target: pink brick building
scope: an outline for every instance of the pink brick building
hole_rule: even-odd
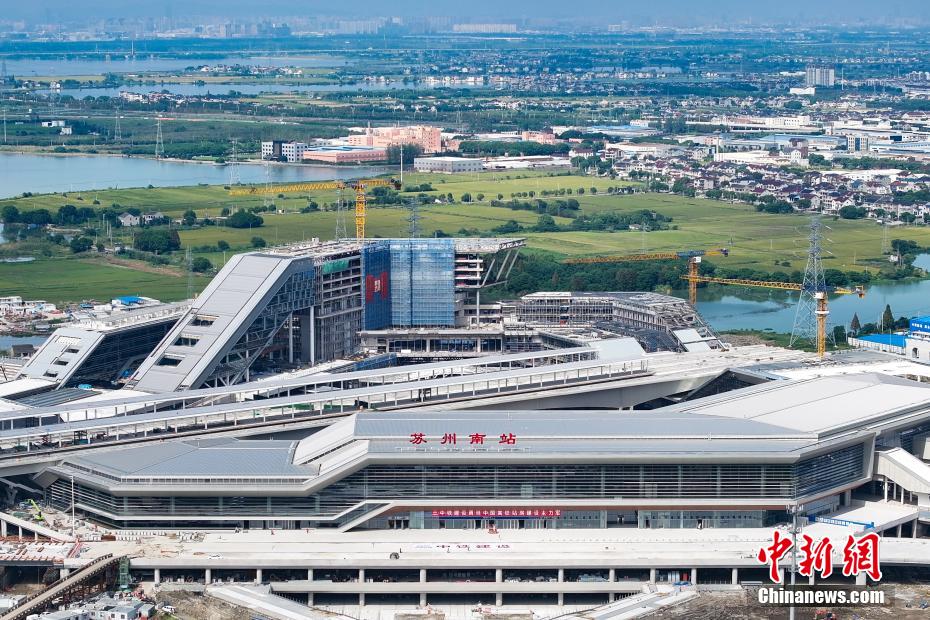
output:
[[[386,127],[368,128],[364,134],[356,135],[350,135],[347,139],[348,144],[355,146],[364,146],[378,148],[387,148],[391,146],[405,144],[417,144],[422,147],[425,154],[436,153],[442,151],[441,132],[438,127],[426,126],[407,126],[405,127]]]

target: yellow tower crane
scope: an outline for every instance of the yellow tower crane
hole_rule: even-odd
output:
[[[816,343],[818,356],[822,358],[825,354],[826,342],[826,331],[827,317],[829,313],[828,306],[828,293],[843,294],[855,294],[860,298],[865,297],[865,288],[858,286],[852,288],[828,286],[823,290],[812,291],[817,303],[816,315],[817,325]],[[723,278],[696,275],[689,274],[681,277],[689,281],[689,286],[695,286],[699,282],[785,290],[798,291],[805,291],[804,284],[781,282]]]
[[[688,260],[688,276],[682,276],[689,279],[689,302],[694,306],[697,301],[697,281],[692,278],[698,277],[698,270],[703,256],[729,256],[729,248],[719,248],[710,250],[690,250],[674,252],[645,253],[626,255],[611,255],[607,256],[572,258],[561,261],[566,264],[596,264],[625,262],[684,259]]]
[[[232,196],[255,196],[327,190],[342,190],[350,187],[355,193],[355,211],[356,239],[364,239],[366,234],[366,204],[366,190],[371,187],[384,187],[389,186],[398,191],[401,187],[399,181],[392,179],[366,179],[346,182],[342,181],[310,182],[279,185],[255,185],[232,188],[228,193]]]

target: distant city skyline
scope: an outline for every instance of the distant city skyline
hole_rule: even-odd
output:
[[[814,3],[793,0],[777,3],[757,3],[740,0],[715,0],[695,3],[684,0],[658,0],[647,5],[632,1],[588,3],[581,6],[559,0],[510,0],[506,2],[487,0],[472,0],[464,10],[462,3],[449,0],[426,2],[419,0],[358,0],[348,3],[331,0],[301,0],[286,2],[279,0],[194,0],[182,3],[175,0],[165,0],[148,3],[128,3],[117,0],[85,0],[77,3],[64,0],[44,0],[34,3],[19,3],[6,6],[3,19],[46,23],[86,21],[108,18],[170,18],[183,20],[198,17],[258,20],[269,19],[305,18],[326,15],[355,19],[363,19],[380,16],[414,17],[447,16],[460,21],[479,21],[483,19],[531,20],[535,21],[560,20],[638,25],[725,26],[737,23],[812,23],[837,25],[871,23],[926,24],[930,15],[927,3],[921,0],[891,0],[879,3],[868,0],[823,0]]]

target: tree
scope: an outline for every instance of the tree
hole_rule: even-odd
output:
[[[160,253],[169,252],[180,248],[180,239],[177,230],[153,229],[147,229],[137,232],[133,241],[133,247],[138,250],[147,252]]]
[[[262,237],[258,236],[253,236],[251,239],[251,244],[253,248],[262,248],[266,247],[267,243]]]
[[[197,217],[196,213],[193,209],[189,209],[184,212],[182,217],[182,221],[184,225],[191,226],[196,223]]]
[[[93,240],[87,237],[82,236],[73,238],[70,243],[70,248],[73,253],[81,253],[90,250],[93,246]]]
[[[241,209],[228,218],[227,225],[233,228],[256,228],[262,226],[264,221],[261,217]]]
[[[227,251],[230,249],[230,245],[227,241],[223,240],[219,240],[218,242],[217,240],[217,247],[219,251]]]
[[[476,196],[476,200],[480,202],[484,200],[485,199],[485,195],[482,193],[478,193]]]
[[[833,330],[833,339],[836,345],[845,344],[847,341],[847,335],[844,326],[840,325],[836,325]]]
[[[551,215],[539,215],[535,229],[538,232],[554,232],[560,229]]]
[[[850,323],[849,330],[851,333],[856,334],[861,330],[861,325],[860,320],[856,312],[854,315]]]
[[[14,223],[19,221],[20,215],[18,208],[14,205],[5,205],[0,212],[0,218],[5,224]]]
[[[886,304],[886,307],[882,315],[882,331],[885,331],[886,329],[891,330],[894,325],[894,317],[891,309],[890,304]]]
[[[208,271],[212,269],[212,264],[207,258],[203,257],[197,257],[192,260],[191,265],[192,272],[201,273]]]
[[[415,158],[420,157],[424,154],[424,148],[418,144],[413,143],[409,143],[402,146],[398,145],[393,145],[388,147],[386,156],[388,164],[399,165],[401,162],[401,151],[403,154],[403,163],[406,165],[412,165]]]
[[[473,200],[471,194],[466,192],[461,195],[460,201],[463,203],[469,203]]]

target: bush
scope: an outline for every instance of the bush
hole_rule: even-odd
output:
[[[267,246],[267,242],[263,238],[258,236],[254,236],[251,240],[251,244],[253,248],[263,248]]]
[[[70,248],[73,253],[81,253],[90,250],[93,246],[93,242],[90,238],[81,236],[73,238],[70,243]]]
[[[202,273],[211,270],[213,266],[211,262],[207,258],[203,257],[197,257],[192,260],[191,267],[192,271],[198,273]]]
[[[261,227],[264,221],[261,217],[241,209],[228,218],[227,225],[233,228],[254,228]]]
[[[230,245],[227,241],[223,240],[219,240],[218,242],[217,240],[217,249],[220,251],[226,251],[230,249]]]

